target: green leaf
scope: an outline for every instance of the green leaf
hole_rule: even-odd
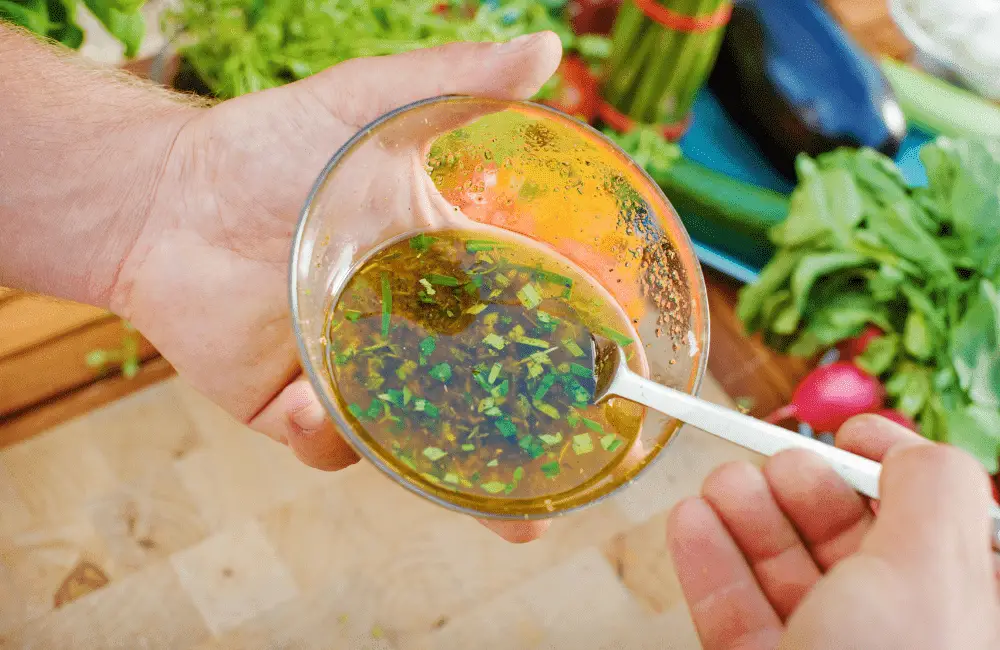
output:
[[[908,314],[905,324],[903,338],[904,347],[907,352],[919,360],[927,360],[932,356],[934,347],[925,317],[920,311],[912,311]]]
[[[1000,412],[995,408],[972,403],[964,409],[948,413],[946,442],[965,450],[980,460],[989,474],[996,474],[1000,469],[998,465],[998,456],[1000,456]]]
[[[450,364],[443,362],[432,367],[428,374],[433,378],[443,383],[448,382],[452,376],[452,370]]]
[[[388,336],[390,328],[390,323],[392,308],[392,295],[389,281],[388,274],[383,272],[381,275],[381,330],[382,336]]]
[[[560,473],[560,466],[557,461],[553,461],[548,463],[541,465],[541,470],[547,478],[553,478],[557,477]]]
[[[499,493],[503,491],[507,488],[507,484],[502,482],[496,481],[492,481],[482,484],[480,487],[485,491],[491,494],[495,494]]]
[[[582,455],[590,452],[594,450],[593,441],[590,433],[584,433],[573,436],[572,441],[572,448],[576,455]]]
[[[517,297],[526,309],[534,309],[540,305],[542,301],[541,296],[536,286],[529,282],[524,285],[521,289],[517,291]]]
[[[612,328],[605,326],[601,326],[600,329],[601,333],[613,341],[618,345],[622,347],[626,347],[634,342],[634,339]]]
[[[495,333],[491,333],[483,338],[483,343],[499,351],[503,349],[506,345],[506,341],[500,336]]]
[[[437,447],[427,447],[423,449],[423,455],[431,461],[433,462],[441,459],[448,455],[447,452]]]
[[[145,34],[145,18],[137,9],[134,2],[124,6],[130,11],[122,11],[120,4],[109,0],[84,0],[84,4],[105,27],[109,33],[122,43],[125,47],[125,57],[132,58],[137,54]]]
[[[455,287],[460,286],[462,283],[456,278],[451,276],[435,274],[428,274],[427,279],[431,284],[442,286]]]
[[[804,258],[796,268],[792,275],[790,283],[794,308],[799,316],[803,313],[814,285],[822,278],[835,272],[856,268],[867,264],[869,260],[864,256],[851,252],[835,252],[810,255]]]
[[[538,437],[541,441],[543,443],[550,446],[558,444],[562,442],[563,438],[561,433],[554,434],[540,434]]]
[[[49,12],[47,4],[44,0],[30,0],[19,2],[13,2],[9,0],[0,0],[0,19],[5,19],[28,30],[41,36],[47,36],[49,31],[53,26],[49,19]]]
[[[895,408],[912,419],[922,410],[931,394],[931,383],[929,373],[927,369],[912,363],[905,363],[899,369],[886,384],[886,391],[895,398]]]
[[[891,368],[896,359],[899,349],[899,338],[894,335],[887,335],[872,339],[863,353],[854,359],[854,363],[863,370],[874,376],[880,376]]]
[[[495,425],[504,437],[515,437],[517,434],[517,427],[510,419],[505,416],[499,418],[495,421]]]
[[[1000,302],[995,287],[984,279],[980,285],[977,295],[972,298],[963,319],[951,332],[950,354],[960,385],[973,401],[985,406],[1000,408],[1000,326]]]
[[[436,349],[436,339],[433,337],[425,337],[419,344],[420,354],[425,357],[429,357]]]
[[[420,252],[426,252],[433,242],[437,241],[437,238],[428,235],[424,233],[420,233],[409,240],[411,249]]]
[[[908,199],[896,202],[868,220],[868,227],[898,255],[919,265],[929,273],[937,275],[936,281],[953,281],[957,279],[951,259],[947,256],[935,238],[921,227],[917,221],[915,204]]]
[[[758,318],[761,312],[765,299],[773,295],[785,285],[803,256],[802,251],[792,251],[781,248],[762,270],[754,284],[746,285],[740,292],[736,314],[748,332],[754,332],[759,330],[762,324]]]

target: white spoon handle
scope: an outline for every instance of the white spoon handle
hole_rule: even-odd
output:
[[[882,466],[877,462],[729,409],[648,380],[634,373],[619,371],[606,393],[620,396],[651,408],[733,443],[769,457],[787,449],[806,449],[824,458],[840,476],[860,493],[874,499],[879,499],[879,482]],[[990,513],[993,523],[993,546],[1000,551],[1000,508],[993,504]]]

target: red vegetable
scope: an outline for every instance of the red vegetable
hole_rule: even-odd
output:
[[[777,410],[764,420],[775,424],[792,418],[808,424],[817,432],[834,432],[853,416],[880,410],[884,404],[885,392],[878,380],[849,362],[838,362],[818,368],[805,377],[795,390],[790,404]]]
[[[1000,480],[1000,477],[996,476],[991,476],[991,483],[994,502],[1000,504],[1000,488],[998,488],[997,481]]]
[[[570,0],[567,6],[567,10],[574,32],[579,35],[586,34],[592,34],[609,35],[620,7],[622,0]]]
[[[919,427],[914,421],[905,415],[893,409],[883,409],[876,412],[876,414],[890,420],[919,434]]]
[[[840,342],[837,346],[840,355],[840,359],[844,361],[850,361],[864,353],[871,341],[883,335],[884,331],[873,325],[868,325],[860,334],[852,338]]]
[[[555,74],[559,75],[559,81],[556,91],[555,97],[543,101],[543,103],[587,122],[592,122],[596,117],[600,100],[598,84],[596,80],[585,63],[577,57],[566,57]]]

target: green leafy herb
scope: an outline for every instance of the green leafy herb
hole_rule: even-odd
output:
[[[534,309],[540,305],[542,301],[542,297],[537,288],[532,283],[528,283],[518,290],[516,294],[523,306],[527,309]]]
[[[495,333],[491,333],[483,338],[483,343],[498,350],[502,350],[505,347],[506,343],[505,339]]]
[[[452,376],[452,370],[450,364],[443,362],[434,366],[429,372],[430,376],[445,384]]]
[[[633,339],[612,328],[603,325],[600,329],[603,334],[620,346],[625,347],[633,343]]]
[[[485,483],[480,486],[483,490],[491,494],[497,494],[505,490],[508,484],[502,482],[496,481],[490,481],[492,482]]]
[[[437,447],[426,447],[422,452],[424,456],[433,462],[445,457],[448,453]]]
[[[762,331],[766,342],[782,351],[809,356],[857,335],[870,324],[886,333],[871,342],[855,363],[884,381],[892,407],[919,421],[924,436],[958,445],[980,458],[987,467],[997,468],[997,425],[1000,420],[1000,303],[996,288],[1000,278],[1000,142],[939,139],[924,146],[919,152],[929,179],[925,187],[909,187],[893,161],[870,149],[843,149],[797,162],[799,182],[792,195],[787,219],[770,233],[778,251],[755,283],[742,290],[738,314],[749,332]]]
[[[573,436],[572,441],[572,449],[577,455],[581,455],[592,452],[594,448],[592,438],[590,433],[584,433]]]
[[[420,252],[424,252],[430,247],[433,242],[437,241],[437,238],[424,233],[420,233],[409,240],[410,245],[413,250]]]
[[[501,246],[501,245],[496,242],[485,240],[468,240],[466,243],[466,250],[471,253],[494,250]]]
[[[429,357],[435,351],[436,347],[436,340],[432,337],[426,337],[419,343],[420,354],[425,357]]]
[[[381,312],[382,316],[381,325],[381,332],[383,336],[388,336],[390,327],[390,321],[392,309],[392,294],[387,273],[382,273],[381,277],[382,297],[382,307]]]
[[[560,473],[560,466],[557,461],[553,461],[541,465],[540,469],[547,478],[553,478],[557,477]]]
[[[462,283],[457,279],[451,276],[435,274],[429,274],[426,279],[432,284],[435,285],[454,287],[458,286]]]
[[[585,356],[585,354],[581,347],[572,339],[564,339],[562,342],[565,348],[575,357],[581,357]]]

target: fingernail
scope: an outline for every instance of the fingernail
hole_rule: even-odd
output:
[[[525,49],[535,42],[539,38],[541,34],[537,33],[533,33],[520,36],[501,44],[498,50],[503,53],[510,53]]]
[[[302,408],[289,414],[290,423],[302,433],[309,434],[317,432],[323,427],[326,421],[326,414],[321,404],[314,400]]]

